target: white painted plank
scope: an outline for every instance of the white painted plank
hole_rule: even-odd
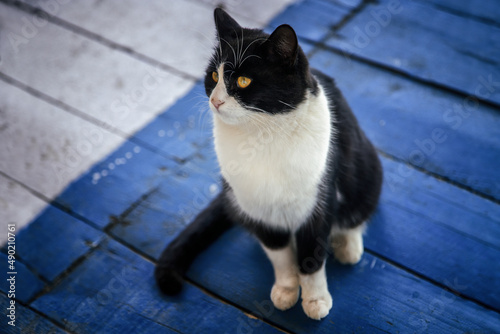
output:
[[[0,20],[2,24],[2,31],[10,43],[4,46],[1,72],[51,97],[69,105],[102,122],[127,134],[132,134],[162,111],[190,88],[193,82],[146,64],[122,52],[115,50],[63,28],[45,21],[41,21],[34,16],[6,5],[0,3]],[[19,45],[14,41],[23,41]]]
[[[3,27],[0,32],[1,54],[0,71],[20,83],[81,112],[84,119],[35,97],[0,80],[0,170],[51,200],[72,181],[119,145],[124,139],[107,130],[108,126],[126,135],[132,135],[191,88],[193,82],[147,64],[119,50],[112,49],[84,35],[76,29],[76,33],[26,12],[0,3],[0,21]],[[215,39],[212,13],[213,1],[185,1],[167,2],[156,0],[145,5],[129,0],[119,3],[108,1],[60,2],[51,0],[37,1],[26,1],[60,18],[159,61],[199,77],[204,69]],[[0,206],[2,222],[14,222],[20,227],[32,220],[46,203],[18,184],[3,178],[0,182]],[[227,9],[244,25],[251,27],[262,26],[288,4],[291,0],[278,0],[250,2],[225,0]]]
[[[215,29],[213,21],[213,8],[220,2],[224,2],[228,10],[242,25],[250,27],[261,27],[293,1],[287,0],[265,0],[253,1],[231,0],[221,1],[205,0],[201,2],[152,0],[145,3],[133,0],[124,0],[119,2],[108,0],[99,0],[72,2],[62,5],[53,7],[47,6],[54,1],[38,1],[26,0],[25,2],[43,9],[52,14],[64,20],[156,60],[195,77],[201,77],[211,54],[215,39]]]
[[[19,184],[1,175],[0,176],[0,227],[1,231],[0,236],[0,247],[7,241],[7,230],[8,224],[14,224],[16,229],[15,234],[16,234],[34,218],[36,217],[47,204],[46,202],[34,195]]]
[[[37,98],[16,87],[0,81],[0,104],[2,128],[0,132],[0,171],[43,195],[48,199],[52,199],[62,191],[67,184],[84,172],[114,149],[123,141],[121,137]],[[23,210],[21,205],[18,209]]]
[[[241,0],[199,0],[212,8],[214,8],[220,4],[223,4],[224,8],[230,13],[246,19],[253,23],[255,27],[263,27],[268,24],[271,20],[288,6],[297,1],[298,0],[255,0],[251,1]]]

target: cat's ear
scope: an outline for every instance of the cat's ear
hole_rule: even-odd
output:
[[[298,42],[296,34],[292,27],[286,24],[284,24],[275,29],[273,33],[269,37],[262,45],[265,55],[272,61],[278,61],[290,66],[294,65],[296,61],[298,52]]]
[[[226,36],[231,36],[236,34],[241,31],[241,26],[228,14],[221,8],[216,8],[214,11],[214,18],[218,36],[221,38],[226,38]]]

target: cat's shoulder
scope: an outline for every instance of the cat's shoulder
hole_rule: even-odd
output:
[[[328,75],[314,68],[311,68],[310,72],[315,79],[322,88],[325,94],[329,97],[335,100],[337,98],[338,98],[342,95],[336,84],[335,79]]]

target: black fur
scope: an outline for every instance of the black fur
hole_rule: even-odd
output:
[[[169,295],[173,295],[179,293],[182,288],[183,277],[187,270],[198,254],[208,247],[212,243],[221,235],[232,226],[232,224],[225,210],[226,201],[224,193],[221,193],[196,217],[194,221],[187,226],[166,248],[162,253],[156,266],[155,275],[156,280],[162,292]]]
[[[332,141],[327,171],[324,175],[316,207],[312,214],[296,232],[268,227],[265,223],[251,219],[231,204],[227,197],[231,189],[229,184],[223,180],[223,191],[163,252],[155,272],[158,284],[164,293],[171,294],[180,291],[183,276],[194,258],[234,222],[239,223],[254,234],[267,248],[276,249],[284,247],[295,237],[297,249],[297,260],[302,274],[313,273],[321,267],[328,254],[328,238],[332,225],[347,229],[356,227],[366,221],[376,208],[382,183],[382,169],[376,151],[359,126],[355,117],[333,79],[316,70],[310,70],[306,56],[298,45],[296,35],[289,25],[280,26],[270,36],[259,30],[242,28],[222,10],[216,9],[214,14],[218,34],[219,44],[207,69],[205,80],[206,94],[210,95],[216,84],[212,78],[212,72],[217,71],[220,64],[225,63],[224,81],[229,94],[256,112],[264,112],[272,114],[291,112],[304,100],[308,91],[317,96],[320,84],[328,98],[332,115],[332,126],[336,134]],[[252,84],[243,90],[237,87],[236,80],[240,75],[252,78]],[[342,200],[338,200],[337,193],[341,194]]]
[[[247,106],[253,107],[264,110],[268,113],[280,113],[289,111],[303,101],[307,90],[315,88],[315,83],[308,70],[308,62],[306,56],[298,45],[297,38],[292,28],[286,24],[277,28],[271,36],[260,30],[242,28],[224,12],[216,8],[215,19],[218,30],[219,45],[215,48],[215,54],[208,67],[205,79],[205,86],[208,97],[217,84],[212,79],[212,72],[217,71],[219,64],[225,63],[225,71],[224,80],[229,94]],[[246,76],[253,80],[251,85],[244,89],[238,89],[236,81],[239,76]],[[221,22],[225,22],[229,25],[227,27]],[[279,101],[287,102],[286,105]]]

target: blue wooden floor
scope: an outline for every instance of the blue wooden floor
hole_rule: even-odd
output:
[[[201,84],[65,190],[36,220],[16,236],[16,327],[9,326],[5,317],[0,323],[1,333],[248,333],[377,333],[494,333],[500,330],[500,2],[493,0],[416,0],[412,1],[380,0],[376,3],[351,0],[303,0],[276,17],[267,30],[286,22],[295,28],[313,66],[335,77],[366,133],[377,146],[384,166],[385,180],[381,202],[365,238],[365,253],[361,263],[353,267],[342,266],[330,259],[327,266],[329,286],[334,302],[330,316],[319,322],[306,318],[299,303],[286,313],[273,308],[269,297],[274,272],[257,242],[240,228],[233,228],[195,261],[182,294],[174,298],[160,295],[152,275],[155,262],[163,248],[219,191],[217,164],[211,143],[211,118]],[[0,298],[4,312],[9,304],[9,285],[2,279]],[[7,250],[2,251],[2,268],[7,272]]]

